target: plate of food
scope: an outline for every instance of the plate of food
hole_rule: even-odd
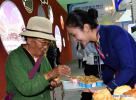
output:
[[[70,77],[70,80],[66,81],[62,80],[62,82],[64,90],[77,90],[92,89],[100,89],[106,86],[105,85],[103,82],[103,81],[96,77],[92,75],[88,76],[81,75],[83,76],[78,76]]]
[[[133,90],[130,86],[126,85],[121,85],[123,86],[119,86],[115,88],[113,94],[111,94],[109,90],[107,88],[96,91],[92,96],[93,98],[93,100],[136,100],[136,88],[133,88]]]

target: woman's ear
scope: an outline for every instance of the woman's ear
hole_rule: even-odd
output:
[[[87,33],[89,32],[90,28],[89,24],[84,24],[83,29],[84,32]]]

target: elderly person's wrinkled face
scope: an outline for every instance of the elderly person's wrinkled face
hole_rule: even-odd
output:
[[[28,45],[28,49],[31,54],[36,57],[38,57],[42,55],[42,54],[47,52],[49,44],[50,44],[50,41],[48,40],[43,39],[39,38],[28,38],[27,41]]]

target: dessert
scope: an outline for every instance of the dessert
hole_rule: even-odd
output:
[[[99,90],[93,94],[93,100],[114,100],[114,99],[111,94],[109,90],[106,88]]]
[[[134,89],[132,89],[124,93],[124,95],[128,95],[132,96],[136,98],[136,88]]]
[[[132,89],[122,94],[126,95],[119,100],[136,100],[136,88],[134,89]]]
[[[100,87],[104,85],[103,82],[103,81],[96,77],[92,75],[88,76],[79,76],[77,77],[79,84],[79,86],[86,88],[87,88],[98,87],[96,86]]]
[[[120,100],[121,97],[123,97],[123,93],[129,90],[131,90],[131,87],[127,85],[123,85],[118,87],[114,90],[114,91],[113,95],[115,100]]]

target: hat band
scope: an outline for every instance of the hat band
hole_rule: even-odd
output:
[[[35,32],[39,32],[51,35],[53,34],[49,33],[37,30],[27,29],[26,30]]]

